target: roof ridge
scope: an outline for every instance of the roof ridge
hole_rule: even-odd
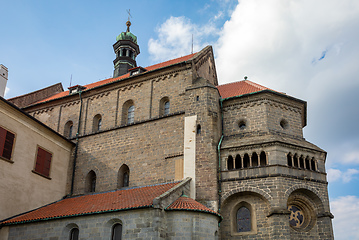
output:
[[[245,82],[255,87],[261,88],[261,90],[270,89],[266,87],[259,84],[253,82],[249,80],[242,80]]]

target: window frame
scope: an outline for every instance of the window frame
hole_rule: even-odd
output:
[[[53,159],[53,153],[45,148],[38,145],[37,144],[36,151],[34,167],[32,171],[32,172],[37,174],[50,180],[51,180],[50,173],[51,175],[51,167]],[[40,148],[43,152],[44,150],[45,158],[46,159],[39,160],[39,152]],[[45,168],[46,161],[50,162],[49,163],[48,170],[46,171],[44,170]],[[40,167],[36,167],[38,166],[38,161],[43,161],[39,163]],[[48,154],[50,155],[50,159],[48,159]]]
[[[79,238],[79,229],[76,227],[75,227],[71,229],[69,235],[69,240],[78,240]],[[77,231],[77,238],[73,238],[75,237],[73,235],[75,231]]]
[[[16,140],[16,133],[13,132],[2,126],[0,126],[0,159],[7,161],[11,163],[14,163],[13,158],[14,152],[14,148]],[[5,156],[3,156],[3,153],[5,149],[5,146],[7,142],[8,140],[9,142],[8,135],[9,134],[13,135],[13,138],[11,143],[10,158],[8,158]],[[1,132],[5,132],[4,137],[3,143],[2,144],[1,136]]]
[[[121,240],[122,238],[123,228],[122,224],[118,223],[115,223],[111,228],[111,240]],[[118,239],[116,235],[115,237],[115,228],[118,226],[122,227],[121,228],[121,234],[119,238]]]
[[[234,236],[252,235],[257,234],[256,211],[255,213],[255,210],[250,203],[245,201],[242,201],[240,202],[234,206],[230,214],[231,224],[231,235]],[[248,209],[250,213],[251,230],[250,231],[242,232],[238,232],[237,229],[237,213],[240,208],[241,208],[244,207]]]

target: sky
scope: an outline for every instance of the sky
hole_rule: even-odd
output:
[[[191,1],[187,0],[175,1],[157,0],[111,1],[89,1],[0,0],[1,10],[0,63],[9,68],[9,78],[5,97],[9,98],[23,94],[61,82],[66,90],[70,84],[87,84],[111,77],[113,73],[113,61],[115,57],[112,46],[115,42],[116,36],[126,29],[128,15],[126,9],[130,9],[132,26],[131,30],[138,38],[141,53],[137,58],[137,64],[144,67],[163,61],[186,55],[191,53],[193,35],[193,46],[195,53],[207,45],[213,46],[219,83],[223,84],[241,80],[246,76],[252,81],[303,100],[307,101],[307,125],[304,129],[304,138],[328,152],[326,164],[331,211],[335,217],[333,222],[336,239],[359,239],[359,106],[359,60],[359,0],[227,0]]]

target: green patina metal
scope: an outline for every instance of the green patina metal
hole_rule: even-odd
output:
[[[137,43],[137,37],[133,34],[130,32],[122,32],[121,34],[116,37],[116,41],[123,40],[128,40],[133,41],[136,45]]]

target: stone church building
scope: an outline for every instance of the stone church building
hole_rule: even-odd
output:
[[[307,125],[307,102],[246,80],[222,85],[218,83],[212,46],[208,46],[198,52],[147,67],[137,66],[136,59],[140,52],[136,36],[130,32],[130,22],[127,22],[127,30],[118,36],[113,46],[115,54],[113,78],[82,86],[76,85],[64,91],[58,87],[52,92],[48,87],[45,96],[38,93],[8,99],[27,113],[74,143],[68,169],[62,176],[67,183],[64,197],[46,205],[6,219],[0,222],[0,239],[73,239],[334,239],[330,212],[325,168],[326,152],[315,145],[305,140],[302,129]],[[55,164],[50,166],[45,181],[53,182],[52,173],[57,168]]]

